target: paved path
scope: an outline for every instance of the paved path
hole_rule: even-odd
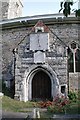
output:
[[[60,114],[56,115],[57,114],[53,115],[52,119],[53,118],[57,118],[61,120],[67,119],[70,120],[67,118],[70,118],[72,120],[74,117],[74,120],[78,119],[79,120],[80,120],[80,114],[71,114],[59,115]]]
[[[27,108],[23,110],[26,111],[26,110],[30,112],[23,113],[21,112],[15,112],[5,111],[1,111],[0,109],[0,117],[2,113],[2,118],[12,118],[10,119],[15,118],[27,118],[29,116],[31,118],[33,118],[34,114],[34,108]],[[43,112],[47,110],[45,109],[44,109],[36,108],[37,111],[39,109],[39,111],[43,111]]]
[[[14,119],[14,118],[19,118],[19,120],[20,120],[21,117],[21,120],[25,120],[28,117],[28,114],[30,116],[31,119],[33,115],[33,112],[32,111],[34,108],[31,108],[29,109],[27,108],[28,110],[31,110],[31,112],[28,112],[28,113],[17,112],[16,114],[15,112],[8,112],[9,111],[5,112],[5,111],[2,111],[0,110],[0,115],[1,115],[1,112],[2,112],[2,117],[3,119],[2,120],[8,120],[4,118],[11,118],[11,120],[12,120],[12,117]],[[73,114],[73,115],[66,114],[66,115],[61,115],[61,114],[60,115],[58,114],[58,115],[54,114],[53,117],[51,117],[53,120],[64,120],[65,119],[65,120],[80,120],[80,114]],[[43,112],[46,111],[46,109],[39,109],[40,111],[43,111]],[[0,117],[1,117],[1,116]]]
[[[7,111],[5,112],[5,111],[2,111],[2,118],[27,118],[28,114],[26,113],[17,112],[16,114],[15,112],[9,112]],[[1,110],[0,110],[0,113],[1,113]],[[0,114],[1,115],[1,114]],[[1,116],[0,116],[1,117]]]

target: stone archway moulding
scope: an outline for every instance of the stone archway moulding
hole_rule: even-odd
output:
[[[30,68],[28,72],[26,69],[23,80],[24,84],[23,88],[24,88],[23,92],[24,96],[24,98],[23,98],[25,102],[29,100],[32,100],[32,80],[35,74],[40,70],[44,71],[50,78],[51,80],[51,94],[52,98],[58,94],[59,94],[60,90],[59,83],[59,79],[58,79],[56,74],[53,70],[49,65],[34,65],[31,67]]]

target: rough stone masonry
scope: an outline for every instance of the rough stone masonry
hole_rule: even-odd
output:
[[[3,40],[2,46],[3,52],[2,56],[3,58],[3,79],[4,81],[8,81],[8,87],[10,87],[12,82],[10,81],[14,81],[15,85],[15,93],[14,97],[19,100],[24,101],[26,101],[34,99],[49,99],[53,98],[58,94],[68,95],[67,94],[69,89],[70,90],[78,91],[79,85],[79,73],[80,71],[75,71],[69,72],[68,49],[75,50],[79,50],[80,48],[80,41],[78,36],[80,29],[80,20],[74,17],[75,18],[62,18],[54,19],[56,18],[51,19],[47,18],[42,20],[43,21],[33,20],[26,22],[23,19],[21,22],[17,22],[17,21],[10,24],[9,23],[5,24],[3,24],[2,36]]]

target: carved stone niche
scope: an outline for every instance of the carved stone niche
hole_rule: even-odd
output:
[[[38,51],[34,53],[34,63],[45,63],[45,52],[39,51]]]

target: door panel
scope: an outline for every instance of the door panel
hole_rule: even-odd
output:
[[[50,78],[45,72],[41,71],[40,71],[36,73],[33,78],[32,83],[32,98],[35,99],[37,98],[42,99],[50,99],[51,97],[51,82]]]

